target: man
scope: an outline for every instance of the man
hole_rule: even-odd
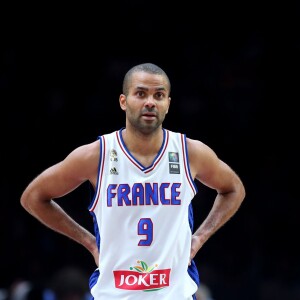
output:
[[[119,98],[120,105],[126,116],[126,126],[114,132],[100,136],[96,141],[76,148],[63,160],[45,170],[28,185],[21,197],[21,203],[26,210],[48,227],[74,240],[85,247],[93,255],[97,268],[90,278],[90,288],[94,299],[138,299],[190,300],[197,299],[195,295],[199,284],[198,272],[193,258],[207,240],[236,213],[245,197],[245,189],[239,177],[227,164],[219,159],[213,150],[200,141],[187,138],[184,134],[173,132],[161,127],[171,103],[170,93],[171,87],[167,74],[159,67],[150,62],[132,67],[126,74],[123,83],[123,91]],[[69,193],[86,181],[90,182],[94,189],[93,201],[88,208],[94,220],[95,236],[72,219],[54,200]],[[216,198],[209,214],[197,230],[193,233],[193,220],[191,202],[197,192],[196,179],[216,191]]]

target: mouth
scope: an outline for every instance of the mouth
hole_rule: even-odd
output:
[[[155,116],[151,116],[143,115],[142,118],[147,121],[152,121],[156,119],[156,117]]]
[[[157,117],[156,113],[148,113],[150,112],[142,114],[142,118],[148,120],[152,120],[156,118]]]

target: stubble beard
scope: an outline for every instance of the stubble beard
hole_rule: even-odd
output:
[[[152,134],[159,129],[160,129],[163,121],[159,118],[158,118],[154,121],[148,122],[144,121],[140,115],[138,118],[128,118],[128,120],[132,128],[137,131],[143,134],[147,135]]]

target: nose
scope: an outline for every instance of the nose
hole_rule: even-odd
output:
[[[147,99],[145,105],[146,106],[151,108],[155,106],[155,101],[152,96],[151,96],[147,97]]]

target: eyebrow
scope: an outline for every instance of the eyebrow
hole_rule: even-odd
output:
[[[149,88],[142,86],[137,86],[136,89],[141,90],[143,90],[148,91],[149,89]],[[159,87],[154,90],[158,91],[166,91],[166,88],[164,87]]]

